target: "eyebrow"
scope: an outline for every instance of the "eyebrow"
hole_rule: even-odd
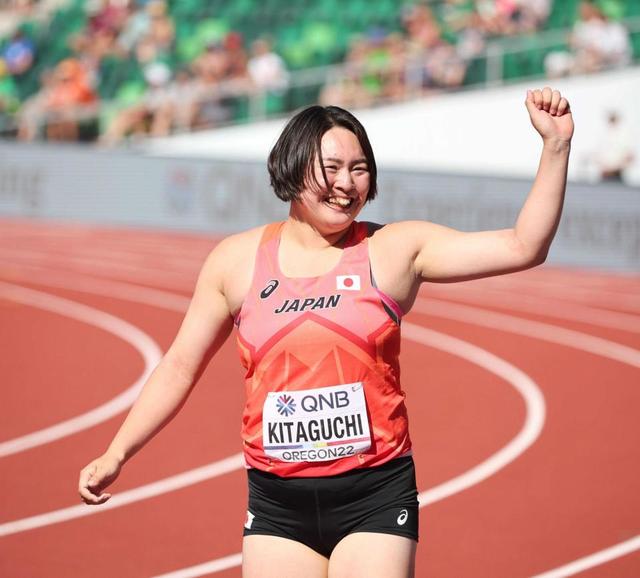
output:
[[[343,163],[343,160],[338,158],[332,157],[323,158],[322,161],[324,162],[328,162]],[[368,164],[366,158],[362,158],[354,160],[351,164],[353,165],[362,164]]]

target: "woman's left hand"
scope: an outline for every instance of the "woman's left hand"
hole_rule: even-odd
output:
[[[533,125],[545,142],[554,142],[569,143],[573,135],[574,127],[570,106],[567,99],[563,97],[559,91],[546,87],[541,90],[528,90],[525,103]]]

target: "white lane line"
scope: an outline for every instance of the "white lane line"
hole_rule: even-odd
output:
[[[542,430],[545,417],[545,407],[544,398],[539,388],[531,378],[519,369],[506,361],[481,348],[446,334],[405,322],[403,326],[403,337],[411,341],[446,352],[475,364],[500,377],[513,386],[524,399],[526,410],[525,422],[519,433],[506,445],[487,459],[464,473],[435,487],[422,492],[418,496],[420,508],[424,507],[463,491],[487,479],[516,459],[534,443]],[[241,553],[232,555],[153,577],[156,578],[193,578],[219,572],[240,565],[242,561]]]
[[[192,273],[184,272],[167,272],[160,269],[153,270],[148,267],[143,267],[121,263],[117,265],[90,259],[66,258],[54,257],[45,253],[21,251],[19,256],[16,251],[7,251],[0,249],[0,257],[8,260],[13,263],[26,263],[44,266],[54,266],[59,270],[85,274],[100,278],[106,277],[116,279],[134,279],[138,283],[162,286],[177,291],[192,291],[197,277],[197,270],[193,269]]]
[[[519,311],[568,320],[635,333],[640,333],[640,316],[633,314],[625,313],[583,305],[579,305],[547,297],[543,298],[525,295],[504,290],[466,287],[462,288],[449,287],[445,288],[430,287],[427,292],[427,300],[432,297],[448,300],[458,300],[485,305],[500,307],[515,311]]]
[[[237,565],[241,564],[240,559],[241,561],[240,554],[236,554],[222,559],[204,563],[184,570],[192,573],[184,574],[184,576],[200,576],[209,573],[220,571],[215,568],[218,568],[217,563],[223,560],[227,561],[234,560],[238,560]],[[146,288],[128,284],[122,283],[120,286],[121,293],[119,296],[126,299],[130,299],[134,301],[138,301],[139,299],[144,297],[144,292]],[[162,299],[159,299],[157,305],[166,307],[167,309],[178,310],[173,299],[175,295],[171,293],[160,291],[155,291],[156,295],[156,297],[160,297],[163,293],[167,298],[164,304],[161,304]],[[467,319],[465,315],[464,319],[462,319],[474,324],[485,325],[489,322],[489,326],[493,327],[496,322],[495,316],[493,320],[476,318],[472,319]],[[555,330],[562,329],[553,325],[538,323],[538,329],[542,328],[546,328],[548,334],[552,334]],[[511,331],[513,328],[512,326],[508,327],[503,324],[502,323],[500,329],[507,331]],[[135,289],[136,290],[129,295],[126,295],[126,290],[127,286]],[[517,322],[524,321],[519,318],[514,318],[510,316],[502,315],[501,318],[509,318],[517,320]],[[599,351],[598,350],[597,355],[608,357],[607,352]],[[459,318],[460,309],[454,314],[453,318]],[[475,308],[468,308],[469,310],[474,309],[478,312],[485,313],[485,311]],[[429,492],[432,490],[428,490],[422,494],[426,494],[426,498],[429,499]],[[590,338],[588,335],[577,332],[573,332],[579,335],[583,335]],[[84,287],[83,290],[85,291],[89,291],[89,287]],[[575,347],[581,349],[580,344],[576,344]],[[441,311],[443,318],[448,316]],[[446,482],[439,487],[444,486],[450,482]],[[89,513],[99,513],[92,511],[94,510],[89,510]],[[436,494],[432,494],[433,498],[437,498]],[[234,566],[226,566],[225,564],[224,569]],[[593,353],[592,348],[589,348],[589,351]],[[3,526],[0,526],[0,533],[2,530]],[[178,578],[178,574],[176,574],[174,578]],[[93,291],[97,290],[94,286]],[[614,359],[618,360],[617,355]],[[405,329],[408,323],[405,323]],[[487,462],[490,462],[491,456]],[[477,467],[471,470],[477,470]],[[82,508],[82,506],[74,508]],[[515,332],[520,333],[520,330]],[[116,498],[114,497],[111,501],[112,501]],[[39,524],[42,525],[48,525],[46,524]],[[78,517],[77,515],[72,517]],[[563,339],[563,344],[565,344]],[[470,311],[465,312],[469,313]],[[188,474],[189,472],[184,473]],[[501,319],[502,321],[505,319]],[[550,340],[554,342],[554,340]],[[635,363],[632,365],[636,365]],[[438,488],[434,488],[434,490]]]
[[[417,299],[413,311],[496,329],[558,344],[584,351],[636,367],[640,367],[640,351],[613,341],[553,325],[496,312],[491,312],[478,308],[465,305],[456,304],[436,299]]]
[[[61,273],[57,270],[31,265],[24,265],[14,266],[20,270],[0,270],[0,277],[9,278],[15,281],[24,281],[43,286],[67,289],[80,292],[113,297],[133,302],[149,305],[176,312],[186,312],[191,299],[181,295],[157,289],[106,279],[100,279],[75,273]]]
[[[626,555],[640,549],[640,535],[631,539],[572,562],[563,566],[537,575],[531,578],[563,578],[568,577]]]
[[[544,400],[536,385],[524,374],[506,362],[479,348],[444,334],[404,323],[405,337],[418,343],[446,351],[480,365],[511,383],[525,398],[527,417],[523,429],[512,441],[484,462],[465,473],[420,495],[425,505],[463,490],[485,479],[517,457],[516,451],[524,451],[537,437],[544,421]],[[82,505],[70,507],[23,519],[0,524],[0,536],[12,534],[101,512],[182,488],[243,467],[244,463],[241,455],[237,454],[219,462],[214,462],[196,469],[116,495],[102,506],[94,507]]]
[[[100,513],[136,502],[154,497],[238,470],[243,468],[245,463],[242,454],[234,454],[234,455],[198,468],[194,469],[116,494],[105,504],[98,506],[90,506],[81,504],[13,521],[0,524],[0,537],[18,533],[66,521]]]
[[[438,316],[462,321],[476,325],[485,326],[565,345],[640,368],[640,352],[619,344],[576,331],[569,330],[549,324],[529,321],[518,317],[490,312],[474,307],[453,305],[443,301],[432,303],[419,298],[416,302],[417,310]],[[510,454],[519,451],[523,451],[533,442],[539,420],[528,412],[524,426],[517,436],[506,446],[477,466],[457,477],[420,494],[420,506],[430,504],[470,487],[473,479],[478,483],[493,473],[497,472],[501,462],[512,461],[518,456],[510,458]],[[218,560],[214,560],[153,578],[190,578],[218,572],[214,565]],[[436,346],[441,343],[453,345],[460,340],[447,335],[441,334],[445,339],[438,338]],[[535,389],[528,392],[530,399],[524,398],[529,411],[531,404],[537,405]],[[403,327],[403,335],[409,338],[406,327],[410,327],[409,334],[415,327],[421,331],[426,329],[404,322]],[[516,388],[523,395],[521,388],[529,378],[523,373],[524,378]],[[471,346],[468,352],[474,357],[473,349],[484,351],[462,341],[465,346]],[[504,373],[509,374],[511,365],[502,368]],[[516,374],[521,371],[514,367]],[[494,358],[489,352],[483,352]]]
[[[413,324],[404,322],[403,327],[403,336],[411,340],[462,358],[500,377],[515,388],[524,400],[526,408],[525,422],[517,435],[506,445],[487,459],[459,476],[428,490],[421,492],[418,497],[421,508],[469,488],[487,479],[516,459],[532,445],[541,433],[545,419],[545,404],[543,395],[534,381],[520,369],[488,351],[463,340]]]
[[[586,306],[576,305],[554,299],[514,295],[510,292],[492,289],[472,290],[470,286],[457,288],[453,285],[445,290],[438,287],[430,287],[427,292],[432,296],[425,299],[419,298],[418,302],[429,302],[433,297],[445,299],[452,298],[474,303],[495,305],[516,311],[520,311],[576,321],[598,326],[622,330],[634,333],[640,333],[640,316],[622,313]],[[3,277],[15,280],[27,280],[37,284],[123,298],[180,312],[187,310],[190,299],[177,294],[161,290],[105,279],[100,280],[75,273],[61,273],[56,270],[28,264],[13,265],[14,269],[8,269],[1,272]]]
[[[45,310],[92,325],[119,337],[134,347],[143,358],[145,367],[141,376],[129,387],[113,399],[87,412],[49,427],[15,438],[0,443],[0,457],[6,456],[33,448],[76,433],[94,426],[111,418],[132,405],[149,374],[161,358],[162,352],[152,338],[136,327],[114,316],[94,308],[52,295],[0,281],[0,297],[34,307]]]
[[[596,303],[604,307],[623,308],[640,313],[640,297],[635,293],[611,292],[586,288],[543,280],[533,279],[522,280],[498,278],[494,279],[488,278],[479,282],[479,284],[487,287],[510,290],[516,293],[523,293],[538,295],[545,297],[551,294],[556,298],[573,302],[585,302],[592,305]]]
[[[1,254],[8,258],[16,258],[27,257],[31,258],[64,260],[69,259],[79,259],[81,263],[88,260],[106,262],[116,266],[123,264],[149,268],[156,271],[162,270],[163,265],[168,270],[175,272],[186,269],[198,271],[209,253],[202,254],[200,258],[192,255],[193,251],[185,255],[185,249],[180,255],[156,254],[146,254],[129,250],[123,250],[77,242],[62,244],[49,243],[46,247],[29,245],[24,243],[20,245],[20,249],[3,247]]]

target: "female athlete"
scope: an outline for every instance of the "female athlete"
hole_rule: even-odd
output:
[[[241,433],[249,480],[249,503],[243,541],[243,575],[247,578],[327,577],[405,578],[413,576],[418,529],[418,503],[404,395],[399,383],[400,320],[411,308],[421,283],[467,280],[527,269],[544,261],[559,222],[563,201],[573,123],[568,101],[557,91],[546,88],[527,92],[525,104],[532,123],[544,141],[536,179],[512,229],[466,233],[421,220],[380,225],[355,221],[364,204],[376,196],[376,163],[364,127],[348,112],[336,107],[309,107],[291,119],[268,158],[271,183],[278,197],[290,203],[289,219],[228,237],[214,248],[201,270],[193,298],[177,336],[150,378],[106,452],[81,470],[78,490],[85,504],[100,505],[111,497],[103,491],[116,479],[122,467],[182,406],[202,371],[235,326],[241,361],[246,369],[246,402]]]

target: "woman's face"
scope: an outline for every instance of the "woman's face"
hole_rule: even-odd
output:
[[[351,224],[365,204],[369,190],[370,176],[366,159],[359,142],[354,133],[342,127],[333,127],[322,136],[321,143],[322,158],[316,159],[312,168],[316,183],[308,182],[300,195],[300,200],[292,204],[292,213],[303,220],[310,222],[315,228],[324,233],[340,232]],[[324,165],[328,186],[326,187],[322,171]]]

